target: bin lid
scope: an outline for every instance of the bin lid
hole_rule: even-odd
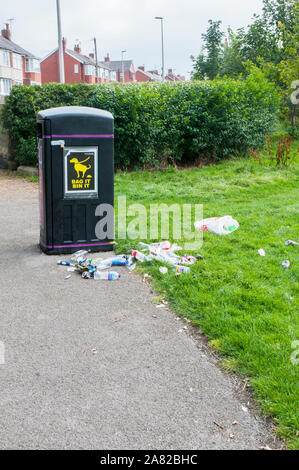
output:
[[[49,123],[49,127],[47,129],[47,134],[67,136],[71,137],[75,135],[84,137],[91,136],[113,137],[114,129],[114,121],[113,116],[110,112],[96,108],[76,106],[67,106],[65,107],[50,108],[39,112],[37,116],[37,121],[39,122],[44,121]]]
[[[82,106],[66,106],[62,107],[58,107],[46,109],[38,112],[38,119],[52,119],[64,117],[96,117],[109,119],[113,119],[113,115],[107,111],[95,108]]]

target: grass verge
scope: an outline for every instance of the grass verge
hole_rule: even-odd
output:
[[[158,294],[163,295],[177,314],[188,318],[212,340],[216,341],[218,350],[239,374],[249,377],[255,398],[266,415],[273,416],[277,424],[277,433],[286,439],[289,449],[299,449],[299,363],[293,364],[290,357],[296,352],[292,347],[294,341],[299,341],[298,300],[298,267],[299,247],[285,246],[286,239],[299,240],[298,217],[298,165],[294,162],[287,168],[276,168],[263,156],[262,164],[246,159],[237,159],[223,162],[218,165],[182,171],[171,169],[161,172],[143,171],[117,174],[115,184],[116,196],[126,195],[128,205],[135,203],[142,204],[148,208],[151,203],[203,204],[205,217],[231,215],[239,221],[241,227],[235,232],[223,237],[205,232],[201,253],[204,258],[191,268],[191,273],[175,277],[171,270],[165,275],[160,274],[158,263],[145,263],[144,268],[153,278],[153,283]],[[136,247],[138,240],[119,240],[118,252],[128,252],[129,248]],[[292,263],[290,269],[282,269],[281,262],[287,259]],[[258,248],[263,248],[267,254],[264,258],[258,254]]]

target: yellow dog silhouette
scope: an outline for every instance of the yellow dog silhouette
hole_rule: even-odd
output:
[[[69,162],[74,164],[74,168],[77,174],[77,177],[80,178],[80,171],[82,174],[82,178],[84,178],[86,171],[90,169],[91,167],[91,165],[87,166],[82,164],[87,161],[88,161],[90,157],[88,157],[88,158],[80,162],[79,162],[77,158],[74,158]]]

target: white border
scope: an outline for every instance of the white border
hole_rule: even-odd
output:
[[[64,159],[64,197],[73,195],[78,193],[82,197],[90,195],[98,195],[98,147],[88,147],[90,146],[78,147],[74,146],[70,147],[64,147],[63,157]],[[67,161],[67,157],[70,152],[94,152],[94,166],[95,190],[80,190],[70,191],[66,188],[68,188],[68,183],[67,178],[68,174]]]

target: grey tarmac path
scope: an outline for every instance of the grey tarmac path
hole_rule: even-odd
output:
[[[9,449],[255,449],[281,446],[274,438],[269,425],[258,417],[256,411],[247,406],[245,396],[239,393],[235,380],[217,367],[215,358],[210,354],[202,340],[194,338],[187,329],[182,331],[184,324],[167,308],[157,309],[152,301],[154,294],[140,276],[121,268],[122,279],[113,282],[84,280],[74,273],[67,281],[65,268],[56,265],[56,257],[43,255],[38,249],[39,213],[37,185],[0,171],[0,340],[5,348],[5,363],[0,365],[0,449]]]

